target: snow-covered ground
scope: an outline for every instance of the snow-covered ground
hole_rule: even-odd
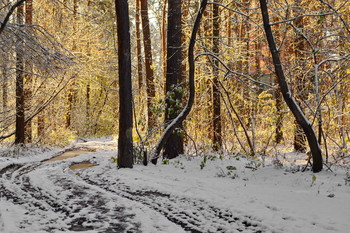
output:
[[[252,160],[233,155],[224,157],[206,156],[206,163],[203,157],[182,156],[158,165],[135,165],[133,169],[118,169],[110,157],[116,156],[116,142],[109,140],[97,140],[80,143],[75,143],[72,147],[96,150],[63,161],[39,162],[57,155],[61,149],[43,151],[32,149],[19,158],[9,157],[0,157],[0,233],[33,232],[164,232],[283,232],[297,233],[350,232],[350,166],[333,166],[331,171],[326,169],[320,173],[314,174],[309,171],[301,172],[302,166],[297,162],[281,164],[270,158],[264,161]],[[96,165],[87,169],[71,170],[70,165],[88,161]],[[290,161],[294,160],[297,154],[287,154]]]

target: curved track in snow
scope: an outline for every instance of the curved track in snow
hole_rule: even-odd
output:
[[[229,232],[252,232],[256,233],[269,232],[260,221],[254,219],[250,216],[241,216],[227,209],[221,209],[211,205],[202,200],[185,198],[152,190],[142,189],[132,189],[128,186],[119,182],[110,185],[98,180],[93,180],[86,177],[84,180],[88,183],[102,188],[119,196],[141,203],[162,214],[170,221],[179,225],[186,231],[195,233],[204,232],[220,232],[224,233]]]
[[[216,207],[211,204],[199,199],[177,196],[169,193],[165,193],[140,187],[131,187],[117,180],[111,183],[97,175],[93,177],[71,171],[69,167],[72,163],[68,161],[62,161],[57,163],[39,162],[35,163],[10,165],[0,171],[0,197],[18,206],[24,211],[24,218],[17,220],[18,232],[33,232],[37,231],[52,232],[82,232],[86,231],[101,232],[142,232],[142,223],[136,215],[135,208],[143,209],[144,214],[164,216],[169,223],[175,225],[184,232],[220,232],[224,233],[235,232],[255,233],[264,232],[273,232],[258,220],[250,216],[243,216],[230,210]],[[155,226],[161,233],[167,230],[161,226]],[[0,230],[1,228],[1,214],[0,216]],[[151,222],[153,217],[149,217]],[[33,223],[39,223],[34,226]]]
[[[108,195],[104,190],[87,184],[71,177],[71,172],[50,167],[47,163],[36,165],[12,166],[1,172],[3,181],[0,185],[0,196],[9,200],[17,205],[21,205],[26,211],[25,215],[29,217],[23,219],[19,224],[18,228],[23,229],[25,233],[27,228],[33,230],[51,232],[55,232],[58,230],[63,232],[70,231],[77,231],[81,232],[85,231],[94,230],[98,232],[140,232],[139,225],[134,219],[134,215],[123,206],[118,206],[120,197],[116,195]],[[42,175],[43,184],[53,184],[50,188],[37,182],[32,182],[32,176]],[[31,229],[33,221],[39,222],[43,229]],[[44,169],[46,174],[44,177],[42,172],[37,172]]]

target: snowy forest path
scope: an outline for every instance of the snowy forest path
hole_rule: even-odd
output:
[[[103,179],[98,172],[93,175],[77,170],[71,170],[72,161],[68,159],[62,161],[50,162],[36,162],[25,164],[10,165],[0,171],[0,197],[11,201],[16,205],[20,205],[25,209],[27,218],[21,220],[19,227],[20,232],[33,231],[30,227],[37,220],[42,228],[34,230],[49,232],[57,232],[57,230],[64,232],[88,231],[103,232],[141,232],[140,223],[135,215],[135,208],[142,209],[145,214],[152,215],[156,214],[164,216],[169,222],[178,226],[187,232],[255,232],[273,232],[259,220],[249,216],[235,213],[231,210],[219,208],[203,200],[179,196],[169,193],[162,192],[148,188],[131,186],[119,180],[112,182]],[[81,162],[86,162],[86,157],[93,157],[94,153],[82,155]],[[103,172],[103,168],[97,171]]]
[[[62,161],[60,166],[54,166],[50,163],[45,162],[22,165],[12,165],[1,171],[2,178],[0,184],[0,197],[11,201],[16,205],[21,205],[26,211],[25,215],[28,217],[19,223],[19,230],[22,229],[21,232],[31,232],[30,227],[33,221],[40,222],[41,229],[36,229],[37,231],[54,232],[58,230],[64,232],[70,231],[74,232],[78,231],[80,232],[94,230],[98,232],[140,232],[138,223],[134,219],[134,214],[121,205],[119,207],[120,198],[116,195],[108,195],[105,191],[79,181],[78,177],[68,168],[63,169],[62,165],[66,161]]]

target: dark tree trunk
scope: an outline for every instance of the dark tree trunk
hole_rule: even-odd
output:
[[[67,129],[71,128],[72,120],[73,103],[74,96],[74,90],[75,82],[73,81],[69,89],[67,100],[68,100],[68,107],[66,115],[66,127]]]
[[[182,67],[182,50],[181,46],[182,42],[182,33],[181,10],[182,0],[168,0],[168,17],[167,40],[167,63],[166,86],[166,100],[165,119],[166,127],[169,123],[169,122],[176,118],[181,111],[182,95],[183,97],[181,84],[183,80]],[[163,157],[171,159],[176,157],[184,152],[183,139],[181,131],[182,124],[179,124],[178,128],[173,131],[169,137],[164,147]]]
[[[2,104],[3,112],[7,112],[6,111],[8,107],[8,74],[6,62],[4,62],[3,66],[2,67]],[[8,58],[8,56],[5,52],[4,56],[4,60],[6,61]]]
[[[68,102],[68,107],[66,115],[66,128],[68,129],[72,128],[72,121],[74,108],[76,96],[76,83],[75,81],[76,77],[73,77],[72,82],[70,85],[68,92],[68,98],[67,96]],[[73,30],[76,30],[75,26],[77,22],[77,17],[78,17],[77,13],[78,9],[78,0],[73,0],[73,15],[74,19],[73,26]],[[72,47],[72,51],[74,51],[78,48],[75,47],[77,46],[75,40],[73,40]]]
[[[18,0],[17,2],[12,5],[10,9],[7,13],[5,17],[3,19],[0,25],[0,35],[1,35],[10,19],[11,15],[15,12],[16,8],[21,7],[23,7],[23,2],[27,1],[25,0]],[[23,12],[23,9],[22,10]]]
[[[43,110],[42,112],[38,114],[37,123],[38,121],[37,126],[37,135],[39,139],[39,140],[44,138],[45,130],[45,114]]]
[[[156,115],[154,114],[153,107],[153,103],[155,95],[154,74],[153,68],[152,65],[153,62],[152,55],[151,40],[150,29],[148,13],[148,7],[147,0],[141,0],[141,14],[143,33],[144,46],[145,62],[146,77],[147,95],[147,101],[148,123],[148,129],[151,130],[155,125],[156,121],[155,119]]]
[[[156,165],[160,153],[171,134],[176,127],[179,127],[186,118],[190,112],[194,102],[195,96],[195,71],[194,52],[194,48],[196,41],[196,35],[198,31],[202,17],[204,11],[205,11],[207,4],[207,0],[202,0],[201,5],[199,10],[193,27],[188,50],[189,75],[189,95],[187,103],[185,107],[182,111],[167,127],[163,133],[156,146],[152,156],[151,162]]]
[[[275,92],[276,110],[277,119],[276,121],[275,138],[275,142],[279,144],[280,143],[282,142],[283,138],[282,125],[283,117],[282,108],[283,102],[281,93],[280,89],[276,89]]]
[[[306,81],[304,76],[302,67],[305,65],[305,57],[304,53],[305,49],[305,42],[303,38],[300,34],[297,34],[295,38],[295,47],[294,52],[296,63],[296,68],[294,71],[296,75],[294,86],[295,86],[294,90],[296,98],[296,100],[300,107],[303,112],[302,102],[307,98]],[[300,152],[306,152],[306,137],[303,129],[297,121],[295,120],[294,142],[293,143],[295,151]],[[295,20],[295,26],[302,30],[304,26],[302,17],[300,17]],[[296,6],[296,14],[300,14],[300,10],[302,10],[301,2],[302,1],[298,0],[295,2]]]
[[[32,24],[33,16],[33,0],[26,0],[25,4],[26,12],[25,19],[25,23],[30,25]]]
[[[190,7],[191,3],[191,0],[186,0],[188,1],[182,1],[182,24],[182,73],[183,83],[186,79],[187,75],[187,58],[186,60],[187,52],[187,47],[184,45],[188,44],[188,39],[185,29],[188,25],[187,23],[189,16]],[[183,102],[185,105],[185,100],[183,97]],[[183,87],[186,85],[182,85]]]
[[[293,143],[294,149],[297,152],[305,153],[306,151],[306,137],[302,127],[300,126],[296,120],[295,121],[294,139]]]
[[[31,61],[26,61],[25,64],[25,69],[27,73],[25,75],[25,87],[24,91],[25,101],[25,111],[29,110],[32,104],[31,105],[32,95],[32,82],[33,82],[31,73],[29,72],[32,72],[33,66],[32,67]],[[25,5],[25,21],[26,25],[32,25],[33,17],[33,0],[26,0]],[[31,143],[32,141],[32,121],[30,120],[26,123],[25,130],[25,134],[26,142]],[[30,34],[31,27],[27,27],[29,31],[28,34]]]
[[[250,52],[251,42],[250,38],[251,36],[251,25],[248,20],[245,20],[237,27],[238,31],[237,30],[238,41],[240,45],[238,49],[240,55],[240,59],[236,63],[236,69],[240,72],[244,74],[250,75],[250,66],[249,68],[251,56]],[[240,90],[240,94],[244,101],[238,101],[238,108],[241,116],[242,116],[246,119],[245,124],[246,122],[247,127],[250,127],[251,121],[250,117],[251,111],[251,106],[250,102],[252,98],[251,98],[248,86],[251,86],[243,82],[238,81],[235,85],[236,85],[238,90]],[[251,5],[251,0],[243,0],[242,3],[243,13],[247,15],[252,14],[250,13]],[[247,80],[246,82],[251,82]]]
[[[283,135],[282,127],[283,123],[283,115],[284,117],[283,110],[283,98],[280,89],[275,89],[274,91],[274,95],[276,107],[276,120],[275,122],[276,126],[275,131],[275,135],[274,139],[277,144],[281,143],[284,140]],[[285,33],[283,33],[282,26],[279,26],[277,30],[279,31],[276,34],[280,41],[284,41],[283,40],[285,36]],[[280,48],[280,58],[283,63],[287,60],[286,58],[287,52],[281,47]],[[272,77],[274,83],[278,83],[278,79],[275,75],[274,77]],[[285,46],[283,44],[280,46]],[[284,43],[287,44],[289,43]]]
[[[308,141],[312,155],[313,161],[313,172],[320,172],[323,166],[322,155],[321,149],[317,140],[316,135],[312,127],[311,123],[305,116],[301,110],[299,106],[295,100],[292,96],[286,80],[284,72],[274,38],[269,20],[269,16],[268,11],[266,0],[259,0],[264,24],[264,28],[275,68],[275,72],[277,76],[280,88],[285,101],[296,119],[303,129]]]
[[[91,125],[92,127],[91,121],[93,118],[89,115],[93,112],[91,111],[90,110],[91,106],[90,99],[90,95],[91,89],[89,81],[88,82],[86,86],[86,128],[87,126],[86,132],[88,136],[89,136],[92,131],[91,130]]]
[[[232,46],[232,23],[233,19],[232,18],[233,12],[231,11],[228,12],[229,16],[228,14],[227,27],[226,26],[227,30],[227,44],[229,48]],[[235,26],[236,31],[238,31],[238,26]]]
[[[133,126],[132,111],[132,93],[131,70],[131,62],[130,39],[129,12],[128,0],[115,0],[115,5],[117,21],[118,47],[118,52],[119,96],[119,125],[118,148],[118,166],[121,168],[133,168],[133,145],[132,130]]]
[[[22,38],[18,38],[16,45],[16,123],[15,140],[15,144],[23,144],[25,141],[25,122],[24,101],[24,75],[23,71],[24,67],[23,54],[23,42]],[[22,5],[17,8],[17,22],[20,28],[23,23],[23,19],[24,9]]]
[[[139,95],[141,95],[141,91],[143,80],[142,68],[143,69],[142,63],[141,44],[141,39],[140,20],[140,0],[136,0],[136,17],[135,21],[136,31],[136,47],[137,65],[137,71],[138,81]]]
[[[1,81],[2,97],[2,112],[5,114],[7,112],[9,103],[9,95],[8,91],[9,87],[9,76],[8,67],[9,55],[9,51],[7,50],[6,49],[4,53],[0,53],[3,55],[3,63],[1,67],[2,75],[3,76],[0,76]],[[9,119],[2,119],[4,120],[0,121],[0,128],[1,128],[4,130],[5,130],[5,127],[8,131],[9,123]],[[5,131],[4,131],[2,132],[5,133],[7,132]]]
[[[37,135],[39,140],[40,140],[44,139],[45,135],[45,129],[46,125],[45,120],[45,111],[44,109],[38,114],[37,119]],[[42,106],[44,105],[44,102],[42,98],[39,102],[41,107]],[[45,83],[43,83],[41,87],[43,89],[47,88],[46,87]]]
[[[163,70],[164,80],[166,80],[167,74],[166,68],[167,66],[167,45],[166,47],[167,41],[167,34],[166,25],[167,19],[166,21],[167,11],[167,0],[164,0],[163,4],[162,19],[162,36],[161,34],[162,40],[162,54],[163,60],[162,58],[163,66]]]
[[[212,90],[213,95],[212,99],[213,117],[213,147],[212,145],[214,151],[218,151],[222,148],[221,115],[221,103],[219,85],[219,80],[218,82],[219,74],[219,62],[216,58],[213,61],[213,83],[212,87],[213,91]],[[218,56],[219,54],[219,40],[220,32],[219,30],[220,26],[219,9],[218,5],[214,4],[213,7],[213,23],[212,27],[213,33],[213,53]],[[219,2],[218,0],[214,0],[214,2]]]

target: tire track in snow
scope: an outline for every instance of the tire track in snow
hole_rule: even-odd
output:
[[[230,210],[216,207],[198,199],[181,197],[153,190],[131,187],[119,182],[111,183],[97,175],[92,178],[85,176],[80,178],[68,170],[61,169],[64,165],[54,172],[48,169],[57,166],[46,163],[18,165],[11,165],[1,170],[0,175],[3,179],[12,181],[14,187],[0,184],[0,196],[6,197],[19,205],[23,205],[30,212],[44,217],[46,212],[51,212],[52,218],[46,220],[47,225],[44,230],[55,231],[54,227],[50,227],[50,222],[59,220],[63,223],[60,230],[82,231],[95,230],[102,232],[139,232],[139,225],[133,221],[133,215],[128,214],[124,207],[115,205],[120,198],[125,198],[148,207],[164,216],[170,221],[180,226],[186,231],[195,233],[202,232],[220,232],[224,233],[235,232],[255,233],[266,232],[273,232],[260,221],[250,216],[243,216]],[[42,179],[50,180],[55,186],[54,190],[46,190],[43,185],[39,186],[31,181],[31,177],[41,169],[46,169],[48,175]],[[21,227],[27,228],[25,221]],[[64,194],[64,198],[56,198]],[[101,226],[100,222],[108,223]]]
[[[134,189],[120,182],[116,182],[112,184],[109,183],[105,180],[94,179],[86,176],[82,178],[89,184],[99,187],[123,197],[143,204],[165,216],[170,221],[182,227],[186,231],[195,233],[208,232],[226,233],[235,232],[253,233],[274,232],[265,226],[258,220],[250,216],[242,216],[227,209],[218,208],[198,199],[192,199],[181,197],[159,192],[154,190],[138,189]]]
[[[30,229],[31,221],[29,220],[36,216],[36,220],[41,222],[42,228],[37,230],[43,230],[49,232],[55,232],[55,230],[68,231],[85,231],[94,230],[102,233],[107,232],[142,232],[139,230],[140,224],[134,220],[134,215],[126,210],[126,208],[117,204],[120,198],[115,195],[111,196],[86,183],[78,182],[67,174],[65,172],[49,174],[42,179],[48,179],[55,184],[55,188],[46,190],[43,186],[40,187],[32,183],[31,176],[40,169],[45,169],[45,172],[50,172],[47,164],[31,164],[23,166],[16,166],[14,165],[0,171],[1,177],[4,182],[0,182],[0,197],[5,198],[26,209],[28,217],[23,220],[20,224],[19,229]],[[59,224],[52,224],[57,221]],[[60,225],[58,230],[56,225]],[[52,193],[53,189],[56,192]]]

